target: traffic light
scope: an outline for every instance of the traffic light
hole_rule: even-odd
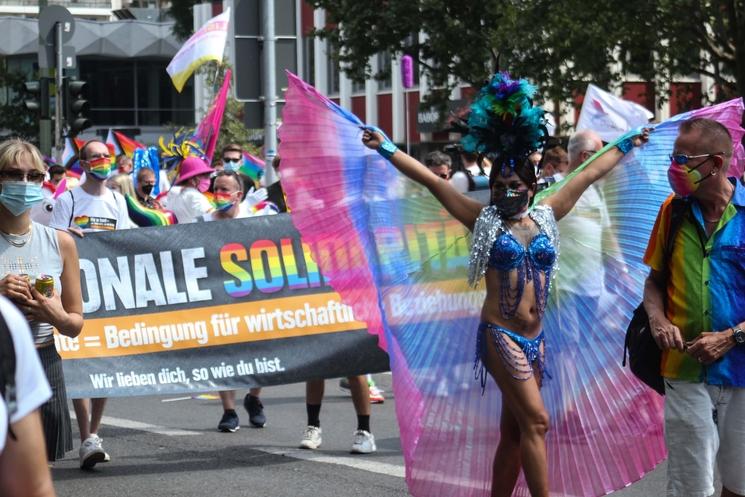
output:
[[[40,119],[49,119],[50,115],[49,82],[49,78],[41,78],[38,80],[26,81],[24,84],[26,96],[23,102],[28,110],[38,113]]]
[[[69,129],[69,136],[75,136],[93,125],[88,117],[89,107],[89,103],[84,94],[87,86],[87,82],[65,78],[63,82],[63,88],[65,116],[65,121]]]

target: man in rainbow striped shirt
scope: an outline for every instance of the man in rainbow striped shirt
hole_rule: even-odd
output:
[[[644,301],[654,338],[663,351],[661,369],[666,385],[665,418],[665,434],[669,457],[667,496],[705,497],[714,493],[714,465],[719,466],[723,486],[722,497],[745,495],[745,331],[745,188],[739,181],[726,178],[732,155],[732,140],[726,128],[714,120],[694,119],[682,123],[674,147],[668,176],[673,192],[687,200],[682,221],[673,239],[671,255],[666,259],[664,246],[668,237],[673,206],[672,196],[661,206],[644,259],[652,269],[645,284]]]

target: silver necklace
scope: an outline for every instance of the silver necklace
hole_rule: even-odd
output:
[[[6,233],[0,230],[0,234],[8,243],[17,248],[20,248],[26,245],[31,239],[33,235],[33,229],[29,229],[28,231],[22,234],[16,234]]]

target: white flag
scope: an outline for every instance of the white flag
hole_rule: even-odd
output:
[[[623,99],[601,89],[589,83],[584,99],[579,119],[576,125],[576,130],[590,129],[596,132],[603,141],[610,142],[632,129],[647,124],[654,114],[644,107],[636,103]]]
[[[230,7],[225,12],[209,20],[187,40],[168,65],[166,69],[171,78],[176,89],[180,92],[195,69],[209,60],[222,61],[228,30],[228,26],[230,19]]]

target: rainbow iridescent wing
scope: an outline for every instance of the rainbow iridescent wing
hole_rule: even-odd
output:
[[[489,379],[484,396],[474,374],[476,331],[483,290],[466,288],[468,242],[464,228],[446,214],[432,196],[402,185],[400,177],[392,166],[361,144],[360,120],[291,74],[281,130],[282,180],[294,221],[331,284],[389,353],[409,491],[415,496],[488,496],[492,461],[499,437],[498,424],[501,408],[499,392]],[[554,426],[547,437],[552,495],[601,496],[639,479],[664,458],[661,399],[621,368],[624,332],[630,313],[639,302],[645,270],[640,259],[660,203],[670,193],[665,178],[665,162],[681,118],[658,126],[649,144],[626,161],[605,182],[604,190],[611,225],[606,229],[617,237],[619,247],[608,260],[607,285],[597,308],[580,299],[553,302],[545,318],[549,371],[554,378],[546,381],[542,392]],[[622,259],[629,264],[630,282],[622,267],[611,261]],[[521,480],[515,495],[528,495],[526,484]],[[561,264],[577,264],[581,259],[561,259]],[[570,317],[563,309],[577,309]]]

